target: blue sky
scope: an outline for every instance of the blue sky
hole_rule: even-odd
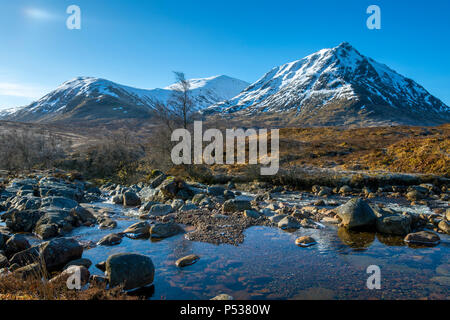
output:
[[[400,73],[413,79],[450,106],[450,0],[407,1],[323,0],[319,1],[303,0],[286,1],[208,0],[187,1],[63,0],[0,0],[0,108],[24,105],[52,90],[65,81],[78,76],[94,76],[141,88],[163,87],[173,83],[173,70],[184,71],[189,79],[224,74],[252,82],[275,66],[299,59],[318,50],[335,46],[346,40],[362,53],[386,64]],[[66,8],[73,4],[81,7],[82,30],[67,30],[66,25]],[[382,30],[370,30],[366,28],[367,7],[373,4],[380,5],[382,17]]]

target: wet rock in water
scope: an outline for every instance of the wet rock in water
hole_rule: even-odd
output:
[[[122,241],[122,236],[118,234],[115,233],[107,235],[97,242],[97,245],[102,246],[112,246],[120,244]]]
[[[302,228],[319,229],[320,227],[320,226],[316,224],[313,220],[308,218],[305,218],[300,220],[300,224]]]
[[[141,203],[141,201],[137,194],[133,191],[126,191],[123,195],[123,204],[124,206],[133,207],[139,206]]]
[[[71,266],[82,266],[88,269],[89,269],[92,264],[92,261],[86,258],[81,258],[79,259],[73,260],[66,264],[63,268],[63,271]]]
[[[39,247],[35,246],[34,246],[19,252],[13,255],[9,261],[11,265],[16,264],[21,267],[37,262],[38,262],[39,258]]]
[[[299,229],[301,226],[297,219],[291,216],[288,216],[279,221],[278,226],[280,228],[284,230],[288,230]]]
[[[288,216],[284,214],[278,214],[276,215],[270,216],[269,219],[272,223],[277,224],[283,219]]]
[[[167,215],[173,212],[174,211],[172,207],[173,206],[171,206],[167,204],[154,204],[150,209],[149,214],[155,216],[162,216]]]
[[[250,201],[245,200],[241,200],[231,199],[224,202],[222,209],[224,213],[235,212],[242,212],[246,210],[251,210],[252,208]]]
[[[404,241],[408,243],[409,244],[414,244],[418,245],[433,246],[439,244],[440,240],[439,236],[433,232],[429,231],[419,231],[421,232],[412,233],[408,234],[405,238]]]
[[[233,300],[235,299],[231,296],[226,294],[221,294],[209,300]]]
[[[109,218],[100,218],[99,221],[99,229],[113,229],[117,227],[117,222]]]
[[[73,265],[64,270],[58,275],[49,280],[50,283],[55,282],[65,282],[73,275],[79,275],[80,285],[82,286],[86,284],[89,280],[90,276],[90,272],[89,271],[86,267],[82,266]]]
[[[317,243],[316,242],[315,239],[309,236],[304,236],[296,239],[295,244],[302,247],[308,247],[313,245]]]
[[[365,228],[370,228],[374,227],[376,221],[376,217],[374,212],[367,202],[359,198],[353,198],[343,205],[337,208],[336,207],[337,214],[342,221],[341,225],[346,228],[350,229]]]
[[[7,257],[11,257],[15,254],[31,247],[31,246],[28,241],[24,236],[20,234],[17,234],[8,239],[8,240],[5,245],[5,246],[4,250]]]
[[[79,242],[74,239],[70,238],[58,238],[42,243],[40,247],[40,254],[45,264],[46,268],[49,272],[58,270],[62,268],[69,262],[73,260],[80,259],[82,255],[83,251],[83,247]]]
[[[447,221],[442,220],[442,221],[439,222],[438,227],[440,230],[447,234],[450,234],[450,223]]]
[[[254,219],[258,219],[260,216],[259,212],[258,212],[254,210],[246,210],[245,209],[244,214],[246,217]]]
[[[150,232],[151,238],[161,239],[163,238],[167,238],[184,232],[183,228],[177,224],[173,222],[169,222],[167,223],[158,223],[154,225],[150,228]]]
[[[115,254],[109,257],[106,262],[106,272],[109,284],[112,287],[123,285],[125,290],[129,290],[146,286],[152,284],[154,279],[155,269],[152,261],[148,256],[132,253],[118,253],[120,254]]]
[[[447,208],[446,211],[446,215],[445,216],[447,221],[450,221],[450,208]]]
[[[148,222],[144,221],[145,222],[139,222],[132,225],[123,231],[127,236],[137,239],[144,238],[148,238],[150,234],[150,225]]]
[[[376,224],[376,228],[378,232],[386,234],[399,235],[405,235],[411,232],[411,219],[409,216],[401,215],[393,215],[391,216],[381,217],[377,219]]]
[[[177,267],[183,267],[191,265],[197,262],[200,258],[199,256],[192,254],[179,259],[175,263]]]

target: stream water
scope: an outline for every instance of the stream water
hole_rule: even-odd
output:
[[[277,228],[265,227],[252,227],[246,230],[244,243],[238,246],[224,245],[215,245],[187,240],[183,234],[155,242],[150,240],[134,240],[125,237],[120,245],[109,247],[99,246],[84,251],[83,257],[92,260],[91,273],[101,275],[95,264],[107,259],[109,255],[122,252],[135,252],[147,255],[152,259],[156,269],[154,285],[149,295],[149,299],[209,299],[221,293],[231,294],[235,299],[438,299],[450,299],[450,236],[440,235],[442,241],[438,246],[430,248],[412,248],[405,245],[402,237],[392,237],[371,233],[351,233],[334,225],[327,225],[322,229],[301,229],[293,233],[288,233]],[[117,228],[111,231],[85,227],[76,229],[69,235],[85,242],[96,242],[109,233],[121,231],[138,220],[130,211],[108,203],[98,203],[95,205],[108,207],[116,211]],[[366,272],[369,265],[378,265],[381,270],[381,289],[369,290],[366,285],[367,278],[371,275]],[[175,266],[175,260],[194,253],[200,256],[200,260],[193,265],[180,269]],[[317,240],[317,244],[307,248],[301,248],[295,245],[295,238],[308,234]],[[422,212],[427,209],[420,207],[404,207],[409,210]],[[298,198],[281,199],[285,201],[302,202]],[[390,206],[402,207],[402,203],[389,203]]]

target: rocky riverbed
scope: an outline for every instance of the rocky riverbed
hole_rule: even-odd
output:
[[[176,299],[208,299],[223,293],[242,299],[263,298],[287,299],[327,298],[334,299],[381,298],[425,298],[448,299],[449,273],[449,231],[448,186],[428,184],[384,186],[376,189],[351,187],[347,185],[336,187],[314,186],[312,190],[301,192],[259,183],[209,186],[181,180],[156,171],[151,181],[130,186],[123,186],[110,183],[98,187],[69,174],[45,172],[37,174],[0,181],[4,187],[0,189],[0,210],[2,223],[0,229],[0,271],[3,276],[13,273],[28,276],[45,270],[47,278],[63,277],[77,269],[83,276],[83,283],[102,281],[112,286],[123,285],[126,290],[144,287],[146,297]],[[368,276],[365,269],[372,264],[379,265],[383,271],[384,290],[368,290],[364,284]]]

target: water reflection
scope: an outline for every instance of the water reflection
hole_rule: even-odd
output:
[[[348,246],[354,249],[366,249],[371,246],[375,239],[375,233],[371,232],[362,232],[352,231],[345,228],[340,227],[337,234],[341,241]]]
[[[404,237],[400,236],[390,235],[388,235],[377,233],[377,239],[383,244],[384,244],[388,246],[405,246],[406,244],[404,241]]]

